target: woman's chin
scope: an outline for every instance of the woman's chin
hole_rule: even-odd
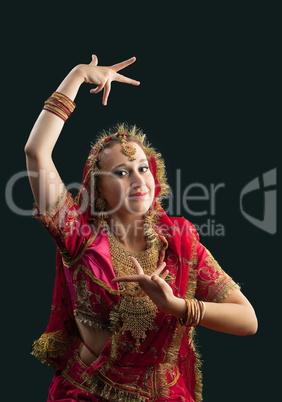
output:
[[[149,202],[135,202],[133,203],[129,203],[131,204],[127,205],[126,210],[128,214],[140,216],[141,215],[145,215],[149,209],[151,205],[151,203]]]

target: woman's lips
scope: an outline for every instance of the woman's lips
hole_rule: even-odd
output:
[[[138,192],[136,193],[135,193],[129,196],[129,198],[143,198],[147,196],[148,192]]]

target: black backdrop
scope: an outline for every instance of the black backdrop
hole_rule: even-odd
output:
[[[39,6],[17,6],[3,9],[2,42],[2,119],[3,123],[2,178],[6,193],[2,229],[6,241],[3,250],[5,261],[2,268],[2,351],[5,381],[2,391],[10,401],[25,399],[31,402],[45,402],[53,371],[29,355],[31,342],[42,334],[48,322],[55,271],[55,245],[45,231],[33,218],[15,210],[15,205],[22,210],[30,210],[33,202],[27,179],[24,175],[25,166],[24,145],[46,98],[53,92],[70,69],[77,64],[90,62],[92,53],[97,54],[101,65],[109,65],[133,56],[137,57],[136,63],[126,69],[125,74],[142,82],[139,88],[114,83],[107,107],[101,105],[101,95],[89,95],[89,85],[82,86],[76,99],[77,108],[65,127],[54,151],[54,161],[65,183],[74,187],[80,182],[85,159],[97,132],[124,121],[142,128],[165,158],[169,181],[175,197],[165,204],[171,213],[185,217],[198,225],[202,241],[228,273],[238,282],[256,310],[259,321],[259,332],[253,337],[238,337],[199,328],[197,340],[203,361],[204,401],[219,402],[275,400],[278,373],[275,364],[279,354],[277,322],[279,322],[277,288],[280,284],[278,246],[279,225],[275,234],[267,233],[245,219],[240,206],[240,194],[245,185],[269,170],[278,169],[277,78],[278,48],[276,10],[247,6],[240,8],[200,4],[197,9],[161,5],[153,11],[148,4],[126,5],[108,3],[102,11],[95,5],[60,6],[50,3]],[[262,189],[246,196],[243,203],[244,212],[263,220],[264,199]],[[180,197],[190,184],[189,196],[206,194],[206,199],[184,201]],[[20,177],[11,189],[11,180],[17,173]],[[211,185],[220,185],[213,198]]]

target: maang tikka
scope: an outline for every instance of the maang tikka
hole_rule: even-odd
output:
[[[129,157],[129,161],[132,161],[136,159],[133,155],[136,153],[136,149],[133,145],[128,143],[127,141],[128,137],[128,135],[124,133],[121,133],[117,135],[121,137],[122,147],[122,153],[127,156]]]

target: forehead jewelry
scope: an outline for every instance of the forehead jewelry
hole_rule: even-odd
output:
[[[132,161],[136,159],[134,156],[134,155],[136,152],[136,148],[132,145],[127,142],[127,138],[128,138],[127,134],[123,133],[119,134],[121,136],[122,148],[122,153],[125,155],[129,157],[129,161]]]

